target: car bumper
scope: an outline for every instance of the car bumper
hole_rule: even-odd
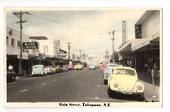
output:
[[[128,95],[134,95],[143,94],[144,92],[133,91],[125,90],[111,90],[114,92]]]
[[[35,76],[45,75],[46,74],[38,73],[33,73],[30,75]]]

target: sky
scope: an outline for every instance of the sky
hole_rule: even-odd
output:
[[[34,9],[30,10],[25,10],[31,14],[24,14],[23,16],[23,20],[27,20],[27,22],[23,24],[23,33],[30,36],[45,36],[49,39],[53,39],[60,40],[61,48],[67,50],[67,43],[70,42],[71,44],[71,53],[79,54],[79,50],[80,50],[85,53],[86,53],[90,56],[97,56],[100,60],[102,59],[104,55],[106,50],[108,50],[111,55],[112,51],[112,40],[113,34],[108,32],[116,31],[115,32],[114,38],[115,38],[114,42],[114,46],[115,50],[118,50],[118,47],[121,45],[122,41],[122,20],[125,20],[127,23],[127,40],[133,39],[134,37],[134,26],[137,21],[143,14],[146,10],[146,9],[123,9],[118,8],[120,9],[73,9],[41,10]],[[7,11],[6,12],[6,22],[7,26],[15,29],[19,31],[19,24],[15,24],[19,19],[14,15],[11,13],[15,11],[13,10],[9,10]]]

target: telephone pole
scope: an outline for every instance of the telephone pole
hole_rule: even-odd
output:
[[[113,64],[115,62],[114,55],[114,35],[115,31],[113,29],[112,34],[113,35],[112,42],[112,56]]]
[[[23,14],[31,14],[28,12],[24,12],[20,11],[18,12],[13,12],[14,15],[18,18],[19,18],[19,21],[15,23],[19,23],[20,25],[20,53],[19,66],[19,73],[21,76],[22,72],[22,49],[23,51],[22,46],[22,33],[23,25],[22,24],[28,21],[24,20],[23,19]]]
[[[81,61],[81,50],[79,50],[80,60],[78,61]]]
[[[70,44],[72,43],[68,42],[68,60],[70,60]]]

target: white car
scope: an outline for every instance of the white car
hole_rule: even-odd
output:
[[[136,70],[130,67],[126,67],[118,66],[119,67],[114,67],[113,69],[113,73],[108,79],[108,91],[107,91],[109,96],[111,97],[112,96],[116,93],[119,93],[131,95],[134,94],[140,96],[143,100],[144,98],[144,84],[138,80],[138,78]]]
[[[114,67],[119,66],[117,64],[113,64],[109,63],[111,64],[107,64],[105,69],[103,73],[104,80],[104,84],[107,84],[109,76],[112,74],[113,68]]]
[[[31,75],[33,76],[37,75],[38,76],[42,76],[47,74],[44,68],[44,65],[35,65],[33,66],[32,67],[32,71]]]
[[[96,66],[91,64],[90,66],[89,64],[89,69],[91,70],[95,70],[96,68]]]

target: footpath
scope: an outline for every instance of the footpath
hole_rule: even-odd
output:
[[[18,80],[26,78],[32,76],[30,74],[26,74],[24,75],[16,75],[16,80]]]
[[[138,77],[141,81],[141,83],[142,81],[145,87],[145,93],[144,91],[145,100],[149,102],[159,102],[160,100],[161,91],[162,91],[160,87],[160,80],[155,78],[155,82],[153,86],[152,79],[151,75],[147,74],[143,72],[139,72],[141,73],[138,73]]]

